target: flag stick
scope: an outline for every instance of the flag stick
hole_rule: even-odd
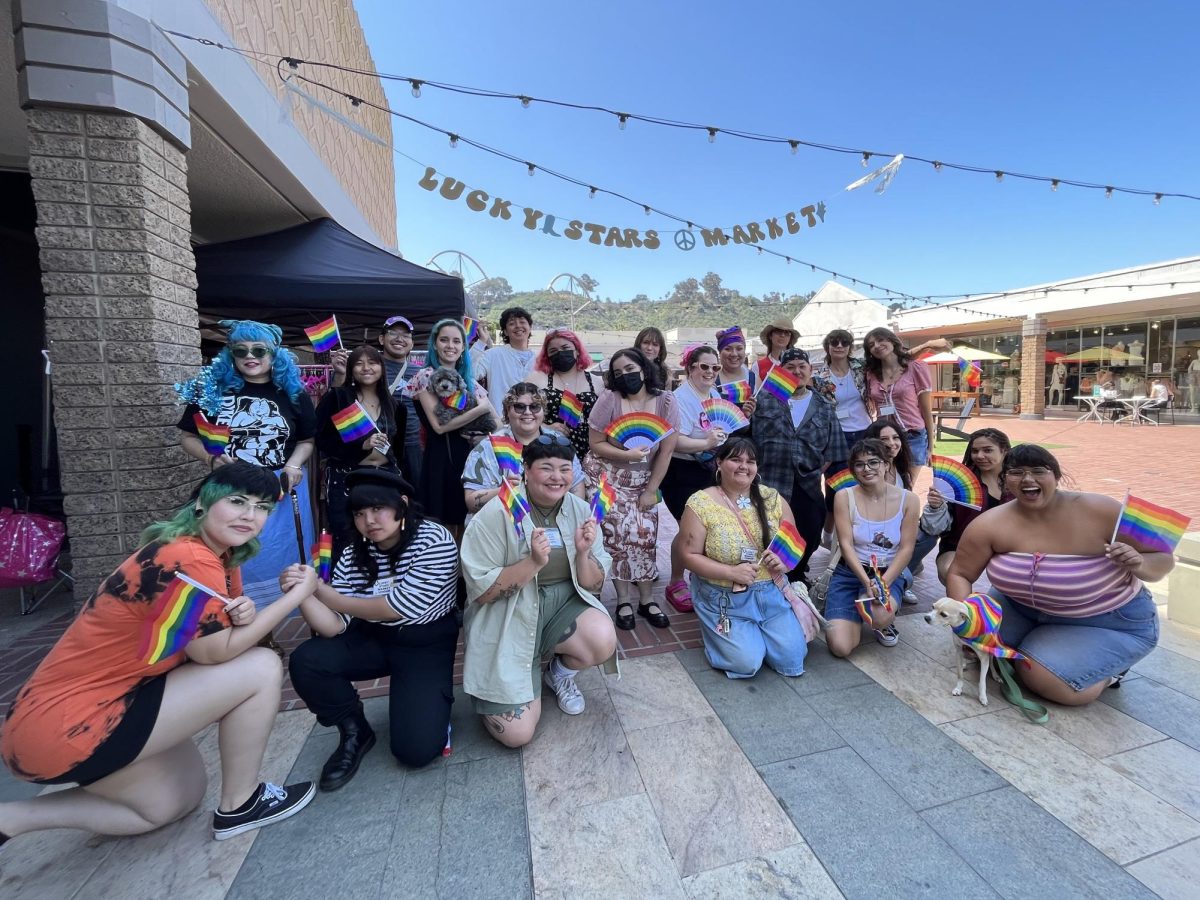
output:
[[[1126,509],[1131,491],[1127,489],[1125,497],[1123,501],[1113,533],[1109,543],[1110,544],[1114,544],[1120,526],[1120,522]]]
[[[309,561],[304,546],[304,539],[302,527],[302,518],[298,494],[293,486],[290,490],[290,494],[294,515],[294,519],[300,563],[302,565],[307,565]]]
[[[331,315],[335,325],[335,330],[338,336],[338,349],[344,353],[344,347],[341,340],[340,329],[337,322],[336,313]]]

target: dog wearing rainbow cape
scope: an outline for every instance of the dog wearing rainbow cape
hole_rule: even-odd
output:
[[[959,602],[946,596],[936,601],[931,611],[924,616],[926,623],[948,625],[953,633],[957,644],[974,652],[979,662],[978,698],[981,705],[988,705],[986,682],[992,657],[1022,660],[1023,655],[1002,643],[998,635],[1003,615],[999,603],[987,594],[976,592]],[[962,652],[956,652],[957,668],[957,681],[952,693],[955,697],[962,694],[964,659]],[[1000,678],[994,672],[992,677]]]

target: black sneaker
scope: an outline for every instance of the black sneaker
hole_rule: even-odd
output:
[[[260,783],[261,792],[247,809],[233,812],[214,811],[213,820],[213,834],[215,840],[224,840],[257,828],[283,820],[302,810],[315,797],[316,787],[312,782],[301,782],[283,787],[269,783]]]

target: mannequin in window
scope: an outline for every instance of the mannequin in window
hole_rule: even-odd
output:
[[[1059,405],[1065,400],[1064,388],[1067,372],[1066,366],[1061,362],[1056,362],[1052,370],[1048,393],[1049,405]]]

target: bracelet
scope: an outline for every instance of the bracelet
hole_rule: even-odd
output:
[[[285,465],[283,469],[290,469],[296,471],[303,471],[302,466],[290,465]]]

